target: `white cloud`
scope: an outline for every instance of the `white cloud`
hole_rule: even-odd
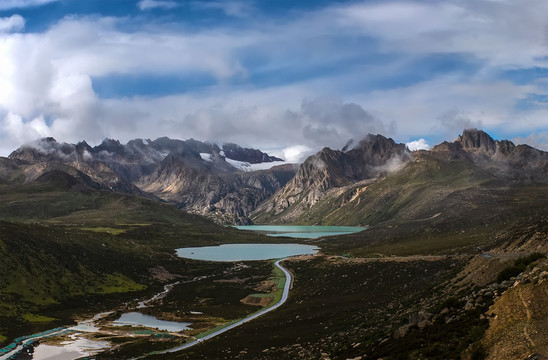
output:
[[[92,76],[107,76],[113,74],[138,74],[145,73],[176,74],[196,72],[200,71],[224,79],[242,73],[243,68],[233,55],[234,49],[244,45],[251,40],[244,35],[240,37],[216,31],[205,31],[196,33],[178,32],[168,29],[145,28],[136,32],[123,32],[117,29],[120,25],[124,25],[123,19],[105,18],[100,19],[90,18],[68,18],[59,23],[42,36],[47,43],[49,49],[54,57],[55,65],[68,72],[83,73]]]
[[[13,15],[10,17],[1,17],[0,20],[0,33],[5,32],[19,31],[23,29],[25,25],[25,21],[24,18],[19,15],[15,14],[17,15]]]
[[[543,132],[533,133],[528,135],[524,137],[516,137],[511,140],[516,144],[526,144],[541,150],[548,151],[548,131]]]
[[[286,162],[293,163],[301,163],[303,160],[316,151],[310,147],[303,145],[295,145],[282,149],[280,158],[281,156]]]
[[[106,136],[126,141],[132,138],[165,136],[234,142],[252,147],[286,149],[281,157],[300,159],[301,153],[327,146],[339,148],[351,138],[359,139],[369,132],[380,133],[404,142],[428,136],[429,141],[453,139],[468,126],[534,132],[546,129],[547,108],[516,110],[514,104],[531,93],[546,94],[546,87],[539,83],[519,85],[495,77],[501,70],[548,66],[548,41],[544,14],[548,13],[548,2],[537,0],[497,2],[460,0],[428,3],[413,1],[353,2],[307,13],[294,12],[282,19],[265,16],[237,27],[221,24],[199,29],[179,24],[143,25],[135,32],[134,18],[67,17],[49,27],[45,33],[0,33],[0,114],[10,114],[10,121],[4,120],[0,132],[1,151],[12,151],[25,136],[47,133],[63,141],[99,141]],[[217,85],[196,91],[160,97],[127,97],[101,100],[93,89],[93,79],[114,75],[203,75],[217,79]],[[385,86],[382,79],[392,74],[399,74],[423,56],[455,53],[479,64],[477,71],[464,74],[433,73],[410,85]],[[254,10],[244,2],[215,2],[208,5],[232,16],[244,16]],[[181,2],[143,0],[138,3],[142,10],[173,7]],[[320,69],[345,68],[339,62],[363,57],[364,63],[349,67],[348,73],[327,71],[305,76]],[[27,6],[43,4],[49,1],[0,1],[0,6]],[[20,29],[16,18],[3,18],[7,32]],[[397,61],[367,63],[379,55],[397,55]],[[279,77],[264,85],[255,83],[254,74]],[[372,48],[364,50],[356,39],[373,38]],[[380,89],[362,88],[370,83],[381,83]],[[231,86],[231,80],[244,80],[244,86]],[[249,59],[259,63],[248,68]],[[15,140],[6,145],[11,134]]]
[[[454,140],[463,129],[469,127],[482,128],[486,130],[517,127],[529,128],[531,121],[529,117],[525,117],[526,111],[517,116],[514,107],[516,100],[527,96],[527,94],[539,90],[530,85],[516,85],[506,81],[479,82],[467,80],[457,77],[442,77],[405,87],[377,91],[352,99],[366,108],[378,114],[385,124],[394,122],[396,125],[393,137],[400,138],[414,138],[430,135],[435,141]],[[548,114],[545,110],[539,110],[540,113]]]
[[[428,144],[425,139],[419,139],[417,140],[416,140],[406,143],[406,145],[411,151],[422,150],[429,150],[431,147],[432,146]]]
[[[2,128],[6,133],[6,137],[9,141],[8,145],[16,145],[17,147],[24,143],[34,140],[38,138],[50,136],[51,132],[43,117],[35,118],[28,122],[24,122],[21,116],[9,112],[2,120]],[[15,150],[15,147],[8,149],[0,149],[10,151]],[[2,144],[3,148],[6,145]]]
[[[208,2],[200,1],[195,1],[190,3],[192,7],[203,9],[212,9],[219,10],[223,11],[226,15],[237,17],[244,17],[250,15],[254,12],[254,8],[249,2],[239,1],[206,1]]]
[[[169,0],[140,0],[137,5],[141,11],[159,8],[164,9],[170,9],[180,6],[177,2]]]
[[[438,53],[469,54],[485,61],[490,65],[511,67],[520,66],[547,66],[545,58],[548,54],[545,14],[548,10],[548,2],[542,0],[500,1],[455,0],[451,1],[422,3],[417,1],[360,2],[331,8],[326,11],[326,16],[335,16],[340,27],[376,38],[383,51],[398,51],[410,54],[434,54]]]
[[[0,0],[0,10],[7,10],[19,8],[23,8],[39,6],[58,1],[59,0]]]
[[[467,13],[466,9],[450,3],[433,3],[426,4],[409,1],[396,2],[388,1],[377,3],[358,3],[337,9],[339,20],[343,20],[345,25],[353,25],[360,28],[365,32],[386,39],[394,40],[411,39],[434,32],[453,31],[456,25],[460,25],[465,20]]]

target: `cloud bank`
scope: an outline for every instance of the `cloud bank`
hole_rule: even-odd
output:
[[[140,0],[137,5],[139,9],[143,11],[148,10],[160,8],[161,9],[172,9],[177,7],[181,5],[174,1],[166,0]]]
[[[431,149],[431,145],[428,144],[425,139],[420,139],[405,143],[409,150],[413,151],[420,150],[427,150]]]
[[[19,31],[23,29],[25,25],[25,21],[24,18],[19,15],[11,15],[13,16],[0,18],[0,33],[6,32]]]
[[[25,8],[41,6],[46,4],[51,3],[58,1],[59,0],[1,0],[0,3],[0,10],[20,9]]]
[[[140,14],[116,17],[97,14],[65,14],[37,32],[25,32],[25,18],[15,13],[0,18],[0,154],[5,155],[23,143],[42,136],[53,136],[59,140],[74,142],[85,139],[93,145],[106,137],[126,140],[164,136],[228,142],[286,153],[285,157],[298,159],[302,154],[327,146],[340,149],[349,139],[358,139],[369,133],[381,133],[418,149],[445,139],[453,140],[463,128],[478,127],[498,135],[544,146],[548,111],[548,46],[545,15],[548,11],[548,3],[540,0],[506,1],[398,1],[337,3],[277,13],[261,7],[262,3],[230,2],[188,2],[184,11],[215,10],[225,18],[203,17],[194,22],[166,16],[154,18],[152,9],[171,10],[183,3],[167,0],[140,0],[133,8]],[[144,89],[150,80],[163,79],[179,86],[177,91],[141,94],[132,83],[136,78]],[[54,0],[0,1],[0,9],[15,9],[46,4]],[[127,91],[107,95],[99,90],[99,83],[114,84]]]

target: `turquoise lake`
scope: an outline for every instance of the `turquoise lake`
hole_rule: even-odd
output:
[[[309,255],[317,253],[319,249],[317,246],[291,243],[289,244],[225,244],[217,246],[182,248],[176,250],[178,256],[196,260],[219,261],[245,261],[279,259],[292,256],[305,255]],[[234,226],[239,229],[259,232],[271,236],[280,236],[303,239],[311,239],[326,236],[340,235],[354,233],[365,230],[365,227],[338,226],[298,226],[276,225],[248,225],[244,226]]]
[[[155,328],[159,330],[168,331],[172,331],[176,332],[191,329],[187,326],[191,324],[189,323],[177,322],[160,320],[153,316],[148,315],[135,312],[131,312],[129,313],[125,313],[117,320],[112,324],[115,326],[122,326],[129,325],[134,327],[138,327],[142,326],[144,327]]]
[[[264,233],[269,236],[279,237],[306,238],[308,239],[326,236],[341,235],[359,232],[365,230],[365,227],[341,226],[308,226],[286,225],[245,225],[241,226],[234,226],[241,230],[249,230]]]
[[[186,248],[181,248],[176,250],[178,256],[196,260],[219,261],[242,261],[263,260],[278,259],[292,256],[314,254],[320,249],[315,246],[299,244],[224,244],[219,246],[198,247]]]

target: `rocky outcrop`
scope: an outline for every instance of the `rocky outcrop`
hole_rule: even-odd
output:
[[[409,316],[409,319],[407,324],[400,327],[395,331],[393,335],[394,339],[397,339],[405,337],[411,329],[415,327],[419,329],[422,329],[432,324],[431,320],[433,315],[426,311],[419,311],[418,313],[414,313]]]
[[[451,143],[445,142],[434,147],[431,151],[445,157],[445,160],[463,160],[468,161],[482,168],[489,173],[497,178],[507,181],[526,183],[539,183],[544,184],[548,182],[548,153],[531,147],[527,145],[516,145],[510,141],[506,140],[495,140],[483,131],[475,129],[465,129],[455,142]]]
[[[497,151],[498,143],[491,138],[488,134],[480,130],[474,129],[464,129],[462,136],[461,134],[455,142],[461,145],[463,149],[472,150],[477,150],[492,155]]]
[[[243,148],[233,143],[223,144],[222,148],[224,155],[228,158],[239,161],[248,162],[251,164],[255,164],[267,162],[282,161],[282,159],[269,155],[259,150],[255,149],[247,148]]]

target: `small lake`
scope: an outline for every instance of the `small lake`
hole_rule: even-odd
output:
[[[311,239],[325,236],[329,236],[349,234],[359,232],[365,230],[365,227],[341,226],[309,226],[287,225],[244,225],[235,227],[241,230],[249,230],[264,233],[269,236],[279,237],[304,238]]]
[[[191,324],[189,323],[177,322],[160,320],[153,316],[143,314],[136,312],[124,313],[118,320],[117,320],[112,323],[112,325],[117,326],[125,326],[130,325],[134,327],[143,327],[154,328],[163,331],[167,331],[176,332],[191,329],[187,326]]]
[[[177,255],[181,257],[197,260],[218,261],[241,261],[264,260],[285,258],[290,256],[314,254],[320,249],[316,246],[297,244],[224,244],[219,246],[183,248],[177,249]]]
[[[52,345],[40,344],[34,348],[32,358],[34,360],[73,360],[94,355],[103,350],[110,347],[110,343],[106,341],[97,341],[79,338],[76,338],[72,340],[62,342],[58,345]]]

